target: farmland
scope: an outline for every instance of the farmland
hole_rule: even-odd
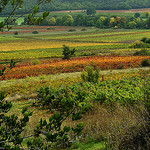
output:
[[[0,43],[1,47],[0,54],[0,70],[4,67],[9,67],[9,63],[12,59],[16,61],[16,66],[7,72],[4,78],[0,78],[0,92],[5,91],[6,99],[9,101],[13,102],[13,107],[9,113],[14,113],[21,117],[20,113],[22,108],[26,105],[33,113],[32,118],[27,126],[26,130],[23,134],[27,136],[33,133],[35,126],[39,121],[39,117],[47,120],[52,114],[47,111],[50,107],[55,110],[62,106],[63,111],[70,111],[67,106],[74,111],[72,108],[79,102],[77,109],[81,111],[85,111],[81,120],[85,125],[82,136],[79,136],[78,142],[73,144],[74,149],[80,148],[80,143],[94,143],[99,144],[92,147],[117,149],[118,143],[122,149],[126,149],[120,143],[125,142],[123,135],[128,134],[128,130],[133,127],[143,131],[146,136],[147,132],[143,129],[147,124],[145,117],[149,108],[149,95],[150,71],[149,66],[142,65],[144,61],[148,62],[150,59],[150,55],[135,55],[135,52],[141,51],[141,48],[128,48],[132,43],[145,37],[150,38],[150,29],[144,29],[134,30],[126,29],[101,29],[90,27],[86,27],[46,26],[17,26],[11,30],[0,33]],[[89,66],[94,69],[100,69],[100,74],[97,83],[87,82],[82,73],[86,76],[87,66]],[[63,45],[67,45],[71,49],[75,49],[75,55],[69,59],[63,59]],[[79,122],[67,121],[67,119],[63,125],[72,126]],[[57,107],[52,104],[48,99],[49,95],[55,104],[57,100],[60,100]],[[39,31],[35,35],[33,31]],[[18,35],[13,34],[17,31]],[[150,50],[148,47],[146,51]],[[136,132],[135,136],[139,134]],[[145,142],[147,140],[145,135]],[[99,120],[96,118],[102,118]]]

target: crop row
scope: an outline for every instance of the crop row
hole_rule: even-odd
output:
[[[55,48],[59,48],[63,46],[61,45],[67,45],[71,47],[84,46],[91,46],[102,45],[100,46],[107,45],[116,45],[119,43],[84,43],[78,42],[62,41],[49,41],[41,40],[43,41],[35,40],[30,39],[30,41],[28,40],[23,40],[7,42],[7,43],[5,42],[1,43],[1,51],[10,51],[23,50],[38,49]]]
[[[112,36],[103,36],[87,37],[82,38],[78,39],[80,38],[72,39],[67,39],[71,41],[73,40],[85,42],[90,42],[88,41],[95,42],[119,42],[126,41],[139,40],[143,38],[144,37],[150,37],[150,32],[144,32],[146,33],[141,33],[134,35],[136,34],[127,34],[123,35],[125,34],[120,34]]]
[[[21,93],[28,94],[36,92],[37,88],[51,86],[49,87],[54,87],[56,88],[62,85],[69,85],[78,82],[82,81],[80,75],[75,73],[76,74],[67,74],[55,75],[51,75],[45,76],[47,75],[43,75],[36,77],[28,77],[23,79],[15,80],[14,79],[5,81],[1,81],[0,90],[1,91],[5,91],[8,96],[8,94]],[[122,72],[121,72],[109,71],[102,72],[101,70],[100,74],[103,75],[99,78],[99,82],[101,82],[103,77],[103,81],[110,80],[108,81],[115,80],[125,79],[134,78],[145,78],[146,76],[146,75],[150,74],[150,70],[144,71],[140,70],[138,71],[132,71],[126,72],[128,71]]]
[[[31,33],[36,30],[23,30],[25,31],[21,30],[23,31],[18,31],[18,33]],[[14,34],[14,31],[10,31],[8,32],[0,32],[0,34]],[[48,30],[45,30],[39,29],[38,32],[48,32]],[[67,29],[56,29],[56,31],[67,31]],[[50,32],[50,31],[49,30],[49,32]]]
[[[97,31],[99,32],[85,33],[78,33],[66,34],[56,35],[50,36],[51,35],[38,36],[34,37],[36,36],[33,37],[39,39],[44,39],[42,38],[47,39],[71,39],[69,40],[75,39],[79,39],[79,40],[83,38],[89,38],[104,37],[110,37],[114,36],[112,37],[118,36],[133,35],[137,35],[141,34],[139,35],[144,34],[142,35],[148,34],[148,31],[140,31],[142,32],[132,31],[133,32],[126,30],[128,31],[120,31],[116,32],[115,30],[111,31],[111,30],[108,32],[101,32]],[[34,36],[29,36],[32,37]]]
[[[142,60],[146,59],[150,59],[150,56],[126,56],[118,57],[120,56],[110,57],[100,57],[97,56],[93,57],[76,58],[69,60],[62,60],[45,64],[33,65],[23,66],[19,66],[14,68],[8,73],[6,77],[7,79],[16,78],[24,78],[27,76],[36,76],[44,74],[50,74],[63,73],[67,73],[83,71],[86,67],[87,66],[92,65],[101,69],[101,70],[112,69],[119,69],[128,68],[139,67],[141,63]]]

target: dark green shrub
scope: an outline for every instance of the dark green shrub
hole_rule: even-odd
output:
[[[143,67],[150,66],[150,60],[148,59],[144,59],[141,63],[141,64]]]
[[[150,38],[145,37],[141,39],[142,42],[150,44]]]
[[[33,31],[32,34],[38,34],[40,32],[36,31]]]
[[[56,28],[50,27],[48,27],[47,30],[54,30]]]
[[[145,43],[146,43],[147,39],[147,37],[145,37],[140,40]]]
[[[140,55],[138,56],[145,56],[143,55],[149,56],[150,55],[150,51],[146,49],[141,49],[143,50],[137,51],[132,55],[136,56]]]
[[[18,31],[16,31],[15,30],[14,35],[18,35]]]
[[[80,30],[82,31],[86,31],[86,29],[84,28],[82,29]]]
[[[89,82],[98,83],[98,80],[100,76],[100,73],[98,67],[94,72],[94,67],[92,66],[88,66],[86,69],[86,71],[83,71],[81,75],[82,79],[84,80],[82,81]]]
[[[69,29],[71,30],[68,30],[68,32],[75,32],[77,30],[73,29]]]
[[[69,46],[63,45],[63,59],[69,59],[73,56],[75,55],[75,51],[76,51],[74,47],[73,50],[70,50]]]

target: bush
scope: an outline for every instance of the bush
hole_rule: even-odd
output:
[[[82,29],[80,30],[82,31],[86,31],[86,29],[84,28]]]
[[[145,56],[143,55],[149,56],[150,55],[150,51],[147,50],[147,49],[143,49],[139,51],[137,51],[132,55],[137,56]]]
[[[98,83],[98,80],[100,76],[99,69],[97,68],[94,72],[94,70],[93,66],[88,66],[86,69],[86,71],[83,71],[81,75],[81,76],[83,80],[83,81],[88,82]]]
[[[129,48],[135,48],[133,49],[138,48],[149,48],[150,46],[150,45],[141,41],[138,40],[136,41],[129,46]]]
[[[72,32],[77,31],[75,29],[72,29],[68,30],[68,32]]]
[[[141,63],[141,64],[143,67],[150,66],[150,60],[148,59],[144,59]]]
[[[141,39],[142,42],[150,44],[150,38],[145,37]]]
[[[146,43],[147,39],[147,37],[145,37],[140,40],[145,43]]]
[[[33,31],[32,34],[38,34],[40,32],[36,31]]]
[[[76,52],[75,47],[73,50],[69,50],[71,49],[67,46],[65,45],[63,45],[63,59],[70,59],[71,56],[75,55],[75,50]]]
[[[18,31],[16,31],[15,30],[14,35],[18,35]]]
[[[47,30],[54,30],[56,28],[48,27]]]

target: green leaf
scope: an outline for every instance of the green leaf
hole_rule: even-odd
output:
[[[65,126],[63,130],[65,131],[63,132],[69,132],[71,128],[66,126]]]

